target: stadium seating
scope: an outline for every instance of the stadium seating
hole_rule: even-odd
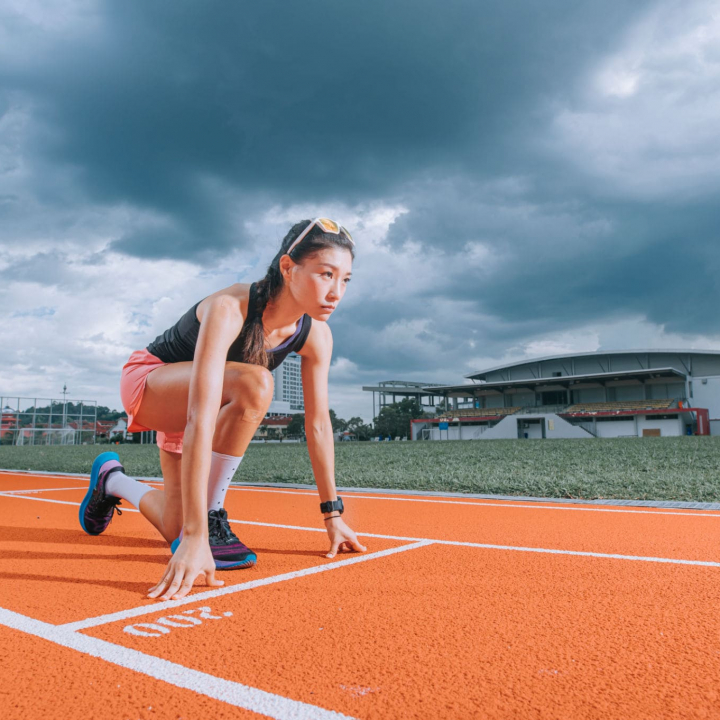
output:
[[[466,408],[447,411],[438,416],[438,418],[447,419],[469,417],[480,417],[503,416],[511,415],[521,410],[521,406],[515,407],[481,408]]]
[[[588,403],[577,403],[567,408],[564,412],[569,413],[585,413],[608,412],[626,411],[652,409],[666,409],[676,406],[676,400],[672,399],[664,399],[662,400],[642,400]]]

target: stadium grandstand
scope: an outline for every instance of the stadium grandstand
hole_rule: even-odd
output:
[[[376,386],[363,386],[362,390],[372,392],[373,396],[373,419],[377,416],[382,407],[398,401],[398,399],[411,398],[417,400],[423,410],[432,412],[443,403],[445,407],[449,407],[446,396],[442,394],[433,392],[434,387],[446,387],[441,384],[431,384],[418,382],[395,380],[379,382]]]
[[[697,435],[720,434],[720,350],[619,350],[551,356],[501,365],[466,375],[468,382],[459,385],[425,386],[426,392],[442,397],[449,408],[437,417],[413,420],[411,424],[411,439],[499,439],[625,437]]]

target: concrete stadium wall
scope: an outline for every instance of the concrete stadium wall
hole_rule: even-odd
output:
[[[683,419],[683,414],[676,419],[658,419],[651,416],[638,416],[638,436],[642,436],[643,429],[661,429],[661,436],[677,436],[684,435],[686,424]]]
[[[535,420],[544,418],[547,439],[562,438],[592,438],[593,436],[580,427],[575,426],[555,414],[540,415],[536,414],[516,414],[505,418],[495,426],[483,434],[482,439],[518,439],[518,420],[527,419]],[[535,424],[528,429],[529,438],[542,438],[542,432],[539,424]]]
[[[681,415],[676,419],[659,419],[652,416],[639,415],[636,422],[634,416],[627,419],[600,420],[596,425],[596,435],[603,438],[624,437],[642,437],[643,429],[659,429],[662,436],[680,436],[685,434],[685,423]]]
[[[638,435],[634,418],[631,418],[623,420],[619,419],[617,420],[596,422],[596,436],[600,438],[629,437],[636,437]]]
[[[490,408],[498,408],[504,406],[504,399],[502,395],[496,396],[487,396],[486,403],[485,407]]]
[[[575,390],[573,392],[573,399],[575,403],[582,403],[605,402],[605,390],[602,388],[585,388],[587,389]]]
[[[446,430],[440,430],[436,424],[413,423],[413,433],[412,440],[416,440],[421,428],[431,426],[430,440],[518,439],[518,421],[527,420],[545,420],[545,439],[590,439],[596,436],[602,438],[629,437],[642,437],[643,429],[659,429],[662,437],[679,436],[684,435],[686,427],[690,420],[689,415],[684,413],[673,419],[663,419],[650,415],[640,415],[622,419],[599,420],[595,426],[595,436],[592,431],[592,419],[588,419],[583,422],[587,429],[552,413],[542,414],[517,414],[506,417],[494,426],[482,425],[452,425]],[[528,432],[528,439],[541,439],[543,434],[540,422],[534,422],[520,432]],[[714,425],[711,422],[711,434],[720,434],[720,419]]]
[[[464,440],[481,439],[488,426],[450,426],[447,431],[438,429],[437,424],[431,428],[430,439],[435,440]]]
[[[720,419],[720,377],[702,377],[694,376],[692,380],[693,397],[689,401],[690,405],[695,407],[708,408],[710,412],[710,419]],[[702,382],[706,379],[706,383]]]

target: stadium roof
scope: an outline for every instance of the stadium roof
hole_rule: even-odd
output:
[[[435,393],[445,395],[449,397],[468,397],[486,395],[495,395],[512,390],[516,391],[524,390],[535,392],[541,389],[553,390],[560,389],[575,389],[633,384],[642,384],[650,380],[659,379],[683,381],[687,378],[685,374],[673,368],[652,368],[654,369],[612,372],[608,373],[593,373],[578,375],[568,375],[556,377],[535,378],[495,382],[471,383],[433,388]]]
[[[547,361],[580,357],[616,355],[679,354],[684,355],[701,354],[720,355],[720,350],[676,349],[639,349],[629,350],[613,350],[560,354],[526,359],[496,366],[483,370],[470,373],[464,376],[469,379],[480,378],[492,372],[534,363],[538,363]]]
[[[432,389],[446,387],[441,384],[432,384],[410,381],[384,381],[375,386],[363,386],[363,391],[371,391],[389,394],[394,394],[401,395],[405,394],[412,395],[433,395]]]

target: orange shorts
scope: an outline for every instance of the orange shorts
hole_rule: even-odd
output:
[[[120,385],[120,392],[122,404],[128,416],[128,432],[137,432],[155,429],[143,426],[133,420],[140,406],[144,392],[148,374],[159,367],[167,364],[145,349],[134,351],[122,369]],[[181,453],[183,441],[184,432],[165,433],[158,430],[156,434],[157,445],[168,452]]]

